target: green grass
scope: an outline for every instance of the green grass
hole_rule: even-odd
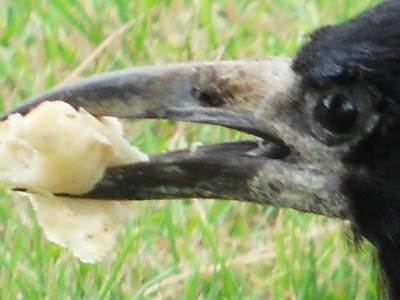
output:
[[[371,263],[371,247],[365,243],[358,251],[348,242],[349,226],[340,221],[292,211],[226,201],[183,200],[166,202],[152,201],[137,203],[133,218],[119,237],[118,246],[104,261],[94,265],[81,263],[66,250],[45,240],[26,200],[10,193],[2,186],[0,208],[0,299],[306,299],[377,299],[375,284],[378,273]],[[53,86],[93,74],[132,66],[176,62],[263,57],[269,55],[294,55],[304,40],[304,35],[321,25],[345,20],[379,1],[373,0],[293,0],[237,1],[139,0],[82,1],[74,0],[2,0],[0,6],[0,110],[8,110],[24,99]],[[197,141],[205,143],[238,138],[238,134],[224,129],[205,126],[175,124],[171,122],[140,121],[129,125],[132,142],[150,154],[185,146]]]

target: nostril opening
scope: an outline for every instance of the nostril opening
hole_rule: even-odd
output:
[[[192,88],[192,94],[194,98],[198,100],[201,104],[201,105],[209,107],[221,107],[224,105],[224,101],[219,97],[216,95],[210,94],[199,90],[195,88]]]

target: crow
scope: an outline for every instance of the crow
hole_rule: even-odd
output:
[[[219,125],[257,136],[258,140],[247,140],[210,145],[152,156],[150,161],[109,168],[100,182],[88,193],[79,197],[98,199],[170,199],[186,197],[229,199],[290,208],[350,221],[357,232],[376,247],[389,298],[400,299],[400,74],[400,0],[389,0],[342,24],[323,27],[310,35],[308,40],[294,58],[272,57],[260,60],[213,62],[154,66],[118,71],[100,75],[48,91],[29,100],[2,116],[3,121],[12,113],[25,114],[44,101],[62,100],[77,108],[82,107],[95,116],[111,115],[121,118],[144,119],[167,119]]]

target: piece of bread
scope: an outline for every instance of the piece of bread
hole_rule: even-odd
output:
[[[97,119],[82,109],[78,111],[62,101],[44,102],[24,117],[15,113],[0,125],[0,180],[17,187],[26,189],[36,212],[38,221],[48,239],[70,249],[74,255],[86,262],[97,262],[114,246],[115,235],[122,223],[130,217],[132,212],[132,201],[104,201],[55,197],[52,193],[82,194],[91,190],[102,177],[107,167],[148,160],[147,156],[131,145],[125,140],[122,125],[116,118],[104,117]]]

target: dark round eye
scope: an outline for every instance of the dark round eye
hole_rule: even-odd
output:
[[[358,112],[355,104],[351,100],[344,96],[339,94],[331,94],[324,98],[317,104],[316,108],[315,115],[318,121],[327,129],[333,133],[342,134],[346,133],[353,129],[356,122]]]

